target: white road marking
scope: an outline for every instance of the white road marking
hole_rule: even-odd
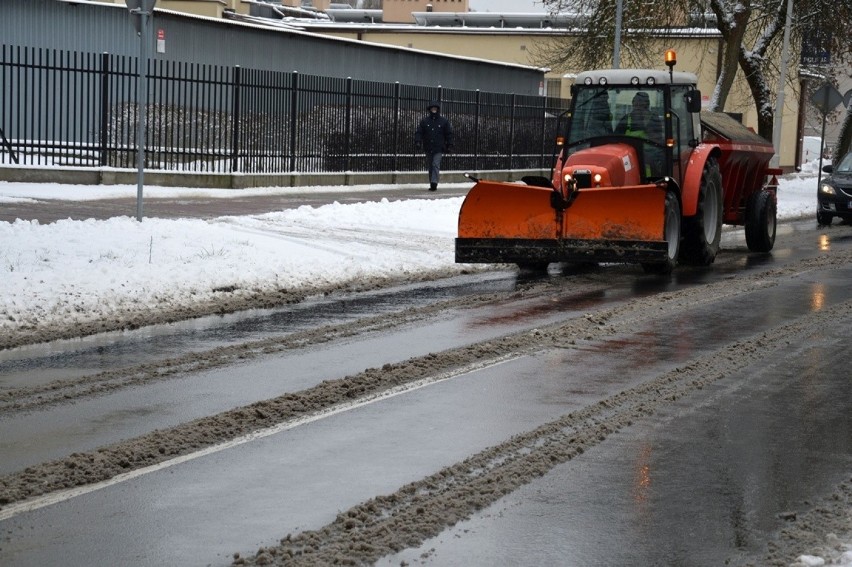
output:
[[[202,457],[222,451],[345,412],[458,377],[505,363],[522,357],[523,355],[512,353],[484,361],[475,362],[454,371],[450,371],[395,387],[378,393],[368,395],[353,401],[333,406],[298,419],[281,423],[272,427],[259,430],[223,443],[153,465],[117,475],[107,480],[83,486],[50,493],[0,509],[0,521],[56,504],[102,489]]]

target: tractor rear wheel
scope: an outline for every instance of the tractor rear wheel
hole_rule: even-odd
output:
[[[681,205],[678,197],[673,191],[668,191],[666,195],[665,204],[664,229],[664,239],[667,244],[667,252],[665,260],[661,262],[653,262],[641,263],[645,272],[651,274],[667,274],[671,272],[677,263],[680,249],[681,226],[682,212]]]
[[[745,229],[746,242],[749,249],[754,252],[768,252],[773,248],[776,236],[777,216],[776,203],[773,193],[765,190],[761,190],[751,195],[748,200],[746,208]]]
[[[684,219],[683,228],[683,245],[681,257],[681,262],[687,264],[705,266],[713,263],[720,247],[723,216],[722,180],[718,163],[714,157],[710,157],[705,164],[698,196],[697,210],[695,216]]]

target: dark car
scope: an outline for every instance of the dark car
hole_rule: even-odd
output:
[[[847,153],[837,165],[825,165],[822,170],[830,175],[821,181],[817,196],[818,203],[817,214],[817,221],[819,225],[830,225],[834,216],[848,221],[852,220],[852,153]]]

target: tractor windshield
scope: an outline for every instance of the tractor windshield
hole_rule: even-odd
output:
[[[661,176],[664,172],[665,129],[663,120],[665,104],[663,87],[633,86],[584,86],[576,89],[574,106],[566,138],[566,151],[568,155],[588,147],[613,142],[613,137],[631,137],[647,167],[646,176]]]
[[[664,144],[663,112],[664,104],[664,92],[657,88],[586,87],[577,90],[573,116],[569,127],[568,144],[573,144],[599,136],[622,135],[642,138],[657,144]]]

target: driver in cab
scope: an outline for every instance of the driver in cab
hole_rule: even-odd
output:
[[[663,125],[661,119],[651,112],[649,94],[639,90],[632,99],[632,111],[620,119],[615,129],[615,134],[630,136],[663,144]],[[651,155],[646,155],[646,163],[645,172],[646,176],[650,176],[652,168],[648,162]],[[659,165],[656,160],[652,160],[656,166],[652,169],[658,169]],[[650,152],[655,155],[658,152]],[[646,154],[648,150],[646,145]]]
[[[659,117],[651,113],[649,95],[645,92],[640,91],[635,94],[632,100],[632,111],[621,118],[614,133],[662,142],[663,130],[662,123]]]

